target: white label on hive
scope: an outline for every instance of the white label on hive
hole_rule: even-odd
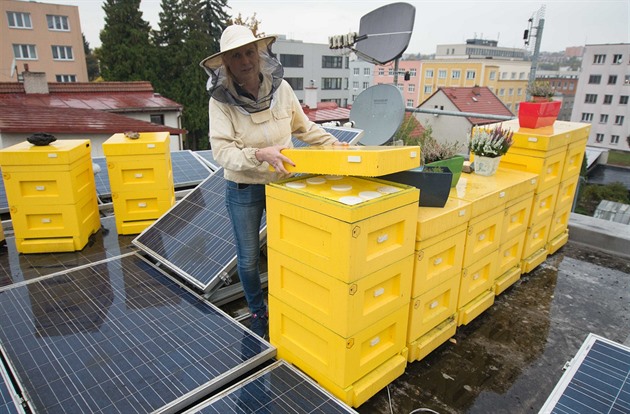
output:
[[[150,144],[152,143],[148,144],[147,143],[147,148],[151,148],[149,149],[155,148],[155,144]]]
[[[376,337],[370,341],[370,346],[372,346],[372,347],[376,345],[380,342],[380,337]]]
[[[55,153],[49,153],[48,156],[50,158],[56,158],[59,156]]]
[[[376,297],[381,296],[384,292],[385,291],[383,287],[376,289],[374,292],[374,297]]]
[[[388,236],[389,235],[385,234],[380,236],[377,238],[377,243],[382,243],[388,240]]]
[[[429,306],[430,309],[432,309],[436,308],[439,304],[440,303],[436,300],[437,301],[433,301]]]
[[[417,155],[416,151],[411,151],[410,154],[410,158],[416,158]]]
[[[441,257],[434,260],[434,265],[436,266],[441,264],[443,260]]]
[[[135,178],[142,178],[143,176],[143,174],[141,173],[136,173],[135,176]]]
[[[474,279],[472,280],[476,280],[480,278],[480,274],[479,273],[475,273],[472,278]]]
[[[43,223],[50,223],[53,221],[49,218],[45,218],[40,221]]]
[[[485,234],[480,234],[482,235],[479,235],[478,239],[479,241],[483,241],[485,238]]]
[[[464,216],[466,214],[466,210],[460,210],[458,214],[460,217]]]
[[[505,197],[506,193],[503,191],[502,190],[499,194],[499,198],[501,198]]]
[[[347,157],[347,162],[352,163],[360,163],[362,160],[361,156],[357,155],[352,155]]]
[[[530,142],[538,142],[538,139],[535,137],[529,137],[528,140]]]
[[[145,208],[147,206],[146,202],[139,202],[138,205],[138,207],[143,208]]]
[[[35,189],[36,187],[36,191],[43,191],[45,190],[45,186],[36,186]]]

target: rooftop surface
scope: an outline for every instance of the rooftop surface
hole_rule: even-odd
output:
[[[562,367],[573,357],[588,334],[592,332],[619,343],[630,345],[630,260],[604,253],[570,241],[566,245],[496,298],[495,304],[468,325],[459,327],[456,335],[422,360],[408,364],[405,373],[358,408],[359,413],[409,413],[422,407],[440,413],[537,413],[564,372]],[[114,217],[102,218],[102,229],[92,236],[87,246],[80,252],[41,254],[17,254],[10,228],[6,230],[6,245],[0,249],[0,289],[43,276],[137,250],[132,244],[133,235],[119,236],[116,232]],[[238,299],[220,307],[228,314],[237,317],[245,312],[244,300]]]

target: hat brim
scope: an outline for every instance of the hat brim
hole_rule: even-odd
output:
[[[205,67],[211,69],[217,69],[223,64],[222,59],[222,55],[228,52],[249,44],[256,43],[262,46],[266,47],[277,40],[277,36],[272,35],[245,42],[235,44],[234,46],[229,49],[216,53],[206,58],[200,62],[200,66]]]

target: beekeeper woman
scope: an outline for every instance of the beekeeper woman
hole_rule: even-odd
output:
[[[214,158],[223,168],[226,181],[226,204],[235,236],[237,252],[237,269],[251,315],[251,329],[261,337],[266,337],[268,330],[268,314],[262,291],[259,270],[259,229],[265,206],[265,184],[277,180],[287,173],[282,162],[294,165],[292,161],[280,152],[291,145],[291,136],[313,145],[325,145],[338,144],[337,139],[316,124],[309,121],[291,87],[283,78],[283,68],[271,52],[271,44],[276,40],[275,36],[256,38],[248,27],[233,24],[225,29],[220,40],[220,52],[203,60],[200,64],[210,76],[208,87],[211,98],[209,102],[210,140]],[[275,171],[270,171],[269,166],[273,166]]]

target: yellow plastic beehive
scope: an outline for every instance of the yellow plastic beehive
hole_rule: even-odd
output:
[[[498,248],[501,242],[502,228],[505,211],[505,206],[500,206],[470,220],[467,232],[463,266],[467,267],[480,260]]]
[[[268,287],[270,295],[305,314],[315,321],[341,336],[349,337],[382,319],[410,301],[411,277],[413,266],[413,256],[410,256],[374,272],[352,283],[345,283],[336,278],[317,270],[271,248],[268,248]],[[334,273],[336,269],[329,269],[329,273]]]
[[[457,308],[460,283],[459,275],[455,275],[441,284],[412,299],[409,306],[408,340],[412,341],[417,339],[453,316],[456,312]]]
[[[284,167],[291,173],[328,174],[350,176],[362,176],[375,177],[420,167],[420,146],[310,146],[310,147],[290,148],[282,150],[282,154],[286,156],[294,162],[295,166],[284,162]]]
[[[516,266],[507,271],[498,277],[495,281],[495,287],[494,291],[495,295],[498,295],[505,291],[508,287],[512,286],[515,282],[519,280],[522,273],[520,266]]]
[[[491,290],[489,291],[485,291],[462,307],[458,309],[457,318],[458,316],[458,326],[465,325],[469,323],[494,304],[495,296],[495,292]]]
[[[552,215],[556,205],[556,201],[559,186],[553,186],[536,194],[535,194],[533,199],[532,208],[530,219],[530,223],[539,223]]]
[[[579,174],[581,170],[584,156],[586,149],[587,139],[582,140],[571,143],[568,147],[562,174],[562,179],[563,181],[571,177]]]
[[[141,155],[163,154],[170,153],[170,136],[168,132],[142,132],[138,134],[138,138],[131,138],[122,133],[114,134],[105,141],[102,145],[103,151],[106,157],[113,156],[127,156],[136,154]]]
[[[170,153],[158,155],[142,155],[141,158],[137,155],[129,156],[108,156],[107,161],[108,172],[111,188],[119,192],[124,191],[151,190],[161,190],[173,187],[173,174]]]
[[[527,128],[520,128],[517,118],[509,121],[503,122],[502,125],[509,128],[514,132],[513,137],[513,144],[509,151],[511,151],[515,148],[521,148],[542,151],[549,151],[567,146],[571,135],[572,126],[569,122],[556,121],[553,126],[542,128],[531,129]]]
[[[39,167],[58,165],[65,166],[69,166],[86,156],[90,156],[91,149],[89,140],[85,139],[77,140],[57,140],[48,145],[42,146],[36,146],[25,141],[0,150],[0,165],[4,171],[8,167],[30,165]]]
[[[555,210],[557,210],[568,205],[572,205],[574,200],[577,184],[579,179],[579,175],[575,175],[560,183],[557,196]]]
[[[511,188],[514,184],[513,177],[498,173],[493,176],[488,177],[472,174],[462,175],[456,187],[450,190],[450,197],[462,199],[471,203],[471,218],[476,218],[490,210],[500,207],[505,207],[507,200],[511,199]]]
[[[525,259],[534,254],[539,250],[544,248],[549,236],[551,221],[552,217],[551,216],[539,222],[531,224],[526,233],[526,237],[524,246],[523,255]]]
[[[400,355],[406,352],[405,342],[407,330],[408,314],[408,304],[405,304],[397,310],[350,337],[341,336],[310,318],[306,315],[272,296],[269,296],[269,324],[271,344],[277,347],[277,356],[291,362],[316,380],[327,379],[342,389],[350,386],[396,355]]]
[[[471,217],[472,209],[469,201],[450,196],[443,208],[438,208],[422,207],[418,208],[416,240],[421,241],[433,238],[452,228],[467,224]]]
[[[548,240],[552,240],[563,233],[567,230],[571,212],[572,205],[566,205],[562,207],[555,210],[553,214],[549,232]]]
[[[525,232],[530,221],[531,207],[532,207],[533,191],[532,193],[523,195],[506,207],[505,215],[503,221],[501,239],[501,243],[513,238]]]
[[[520,275],[520,264],[522,257],[523,247],[526,234],[526,230],[503,242],[499,248],[498,258],[497,278],[500,277],[510,270],[515,267],[519,267],[519,277]]]
[[[173,189],[167,189],[163,190],[141,190],[121,192],[112,192],[112,199],[116,213],[116,221],[124,222],[141,220],[154,219],[158,218],[171,208],[175,202],[175,195]]]
[[[463,268],[462,272],[458,304],[458,309],[462,308],[467,304],[485,291],[492,289],[495,280],[497,276],[498,248],[469,266]]]
[[[267,243],[269,247],[290,255],[298,261],[328,274],[335,268],[334,276],[345,282],[351,282],[409,256],[413,251],[418,198],[418,189],[379,180],[354,177],[344,177],[338,180],[316,176],[269,184],[267,188]],[[329,189],[333,186],[353,187],[349,190],[341,192]],[[321,184],[309,184],[316,177]],[[345,197],[350,197],[351,203],[344,203]],[[302,188],[292,188],[301,183]],[[366,192],[368,197],[362,197]]]
[[[551,240],[547,243],[546,250],[549,254],[553,254],[565,244],[567,243],[569,235],[568,230],[565,230],[565,231]]]
[[[559,183],[562,177],[566,152],[566,148],[563,147],[549,152],[521,150],[517,148],[509,152],[502,157],[500,163],[500,168],[510,169],[534,173],[539,175],[537,191],[541,191]]]
[[[448,319],[418,339],[411,341],[408,345],[408,358],[409,362],[417,361],[421,360],[442,344],[455,335],[457,327],[457,314],[453,318]]]
[[[412,288],[412,298],[417,296],[441,284],[452,277],[461,275],[466,239],[467,224],[464,223],[460,225],[432,238],[416,243],[416,247]]]

